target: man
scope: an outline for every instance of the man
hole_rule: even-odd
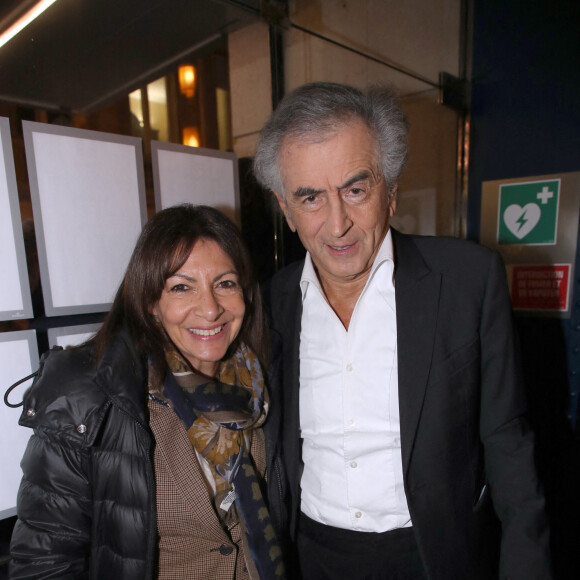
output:
[[[406,158],[406,121],[392,93],[380,88],[363,93],[351,87],[327,83],[313,83],[299,88],[284,99],[261,133],[255,160],[255,173],[263,185],[273,191],[291,229],[297,232],[308,253],[304,262],[287,267],[275,277],[268,292],[273,336],[273,404],[282,407],[282,461],[288,477],[290,534],[296,544],[303,579],[338,578],[469,580],[499,578],[517,580],[550,579],[547,528],[533,462],[533,439],[524,417],[524,397],[504,272],[499,256],[475,244],[457,240],[403,235],[388,226],[397,202],[397,183]],[[492,504],[502,524],[501,547],[497,544]]]

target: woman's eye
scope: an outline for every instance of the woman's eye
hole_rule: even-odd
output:
[[[228,279],[229,280],[223,280],[218,283],[218,287],[222,289],[232,289],[237,287],[238,285],[236,281]]]
[[[185,292],[188,288],[185,284],[178,284],[171,286],[170,291],[170,292],[179,293]]]

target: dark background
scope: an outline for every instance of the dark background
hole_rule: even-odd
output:
[[[580,171],[580,52],[577,47],[580,36],[580,3],[576,0],[475,0],[471,133],[468,215],[468,237],[477,240],[479,235],[482,181]],[[580,369],[580,263],[577,255],[575,269],[577,278],[572,281],[572,316],[566,320],[517,316],[516,320],[521,341],[531,421],[536,433],[538,471],[545,489],[548,514],[551,526],[555,577],[559,580],[580,579],[580,467],[578,404]]]

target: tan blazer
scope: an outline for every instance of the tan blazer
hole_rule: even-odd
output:
[[[250,580],[242,545],[240,525],[236,522],[226,530],[222,525],[213,507],[212,498],[198,460],[186,433],[184,425],[173,410],[153,401],[149,401],[150,425],[155,438],[154,463],[156,484],[157,524],[159,536],[158,545],[159,580],[207,579],[216,580]],[[262,477],[265,472],[265,446],[262,430],[256,430],[253,435],[251,453],[258,472]]]

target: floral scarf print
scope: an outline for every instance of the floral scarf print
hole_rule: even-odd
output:
[[[207,381],[194,372],[189,364],[175,348],[168,349],[165,354],[169,370],[160,389],[149,385],[150,396],[161,395],[162,399],[168,401],[185,426],[189,440],[199,455],[204,458],[213,478],[214,500],[218,514],[225,521],[232,517],[231,503],[235,505],[255,568],[248,566],[250,575],[265,580],[286,578],[281,552],[249,453],[251,430],[260,427],[265,421],[268,410],[268,398],[261,366],[257,357],[243,342],[231,357],[220,363],[216,379]]]

